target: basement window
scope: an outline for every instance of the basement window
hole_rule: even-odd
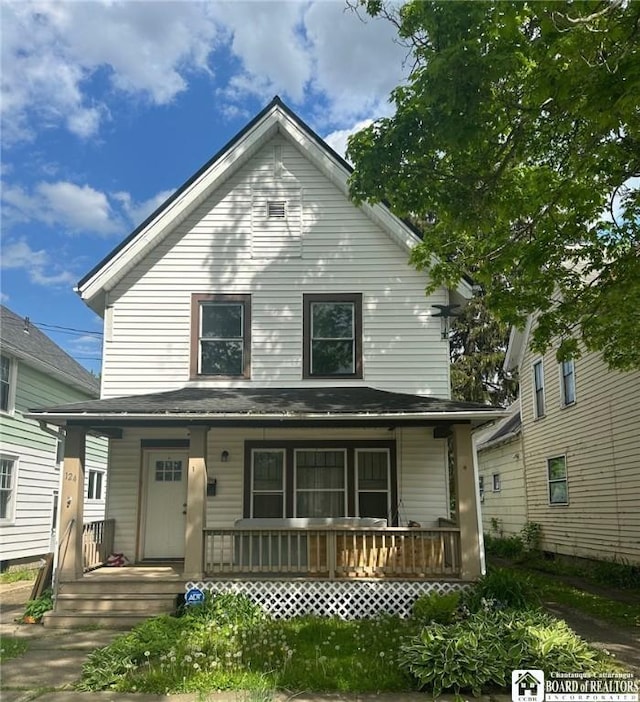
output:
[[[286,219],[286,201],[267,201],[267,217],[271,219]]]

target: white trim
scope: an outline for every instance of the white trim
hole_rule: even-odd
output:
[[[12,463],[11,470],[11,485],[9,489],[10,495],[7,512],[8,512],[8,516],[0,519],[0,525],[7,526],[15,524],[16,520],[16,502],[18,490],[18,476],[20,456],[8,453],[0,453],[0,460],[5,460]]]
[[[9,360],[8,387],[7,409],[0,408],[0,415],[6,415],[13,416],[15,413],[15,404],[17,381],[18,361],[17,357],[5,352],[4,347],[1,356]]]

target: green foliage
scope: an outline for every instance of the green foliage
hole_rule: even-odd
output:
[[[460,602],[472,612],[476,612],[488,608],[513,608],[525,610],[538,604],[538,600],[532,584],[527,576],[511,569],[503,568],[492,569],[472,587],[464,591]]]
[[[564,621],[558,621],[538,610],[519,612],[514,610],[500,611],[477,611],[467,619],[459,620],[450,625],[434,624],[427,627],[401,648],[400,661],[418,680],[423,687],[432,690],[435,698],[448,689],[458,695],[463,691],[469,691],[476,696],[492,688],[506,686],[512,669],[541,669],[545,671],[603,672],[614,668],[571,631]]]
[[[542,526],[538,523],[529,521],[524,524],[521,530],[520,535],[525,551],[539,551],[542,535]]]
[[[413,606],[412,615],[415,620],[422,625],[427,625],[434,622],[443,624],[447,624],[453,621],[460,602],[460,592],[453,592],[443,595],[436,593],[426,594],[417,598]]]
[[[38,570],[34,568],[19,568],[21,569],[10,570],[0,574],[0,583],[7,584],[22,581],[31,581],[35,579],[38,573]]]
[[[29,600],[26,604],[23,617],[31,617],[37,621],[39,621],[45,613],[53,608],[53,597],[51,589],[45,589],[39,597],[34,600]]]
[[[349,184],[354,201],[387,202],[396,214],[425,222],[423,239],[410,257],[416,268],[430,271],[430,290],[441,284],[453,286],[468,272],[484,288],[487,307],[505,324],[523,326],[529,313],[539,313],[532,341],[537,352],[559,339],[559,358],[577,356],[583,348],[600,351],[612,369],[640,368],[640,306],[640,192],[637,176],[640,171],[640,122],[636,105],[640,87],[640,53],[637,46],[640,3],[630,2],[484,1],[438,2],[408,1],[400,7],[377,1],[353,0],[371,14],[385,16],[396,24],[400,39],[410,48],[413,67],[407,81],[392,92],[395,115],[380,119],[350,139],[348,153],[356,168]]]
[[[486,553],[500,558],[516,560],[520,558],[524,550],[524,545],[522,540],[519,536],[515,535],[507,537],[501,536],[494,536],[490,534],[484,534],[484,540]]]
[[[452,323],[450,337],[451,373],[452,392],[455,399],[462,401],[469,401],[502,405],[511,403],[517,396],[517,378],[506,374],[503,366],[509,335],[509,329],[507,325],[498,321],[486,308],[483,296],[475,296]]]
[[[273,620],[243,596],[227,594],[207,599],[203,605],[190,607],[181,618],[161,617],[149,620],[88,657],[78,689],[85,691],[106,690],[147,692],[157,694],[231,689],[254,690],[260,693],[273,688],[331,690],[349,692],[410,689],[412,682],[407,673],[398,668],[396,654],[404,637],[416,632],[416,623],[393,617],[380,617],[372,620],[352,621],[306,617],[290,620]]]
[[[0,638],[0,662],[3,662],[7,660],[23,654],[27,649],[27,643],[24,641],[11,636],[6,636],[2,635]]]
[[[591,564],[587,571],[595,582],[609,587],[613,587],[621,589],[640,589],[640,565],[630,563],[624,559],[615,558],[605,561],[596,561]]]

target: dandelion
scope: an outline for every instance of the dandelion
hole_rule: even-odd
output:
[[[188,663],[192,662],[192,657],[190,655],[185,655],[184,660],[184,661]]]
[[[150,655],[150,651],[146,650],[144,653],[144,656],[148,658]]]

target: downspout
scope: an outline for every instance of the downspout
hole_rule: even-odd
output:
[[[482,575],[486,575],[486,564],[484,540],[481,509],[482,509],[479,490],[479,474],[477,448],[476,443],[477,435],[472,434],[473,471],[475,486],[475,493],[478,535],[479,545],[480,567]]]

